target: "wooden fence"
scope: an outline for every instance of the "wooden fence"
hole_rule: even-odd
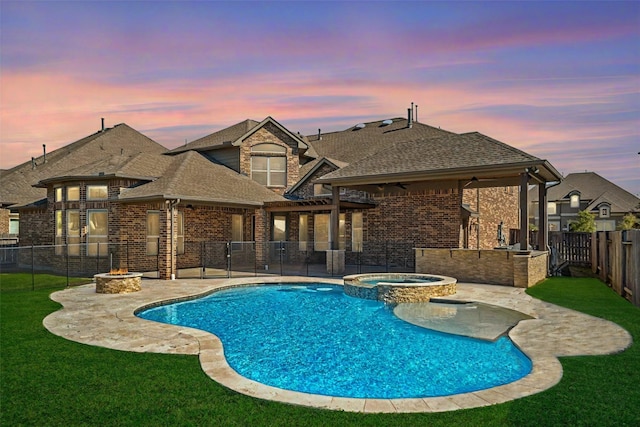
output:
[[[609,285],[615,292],[629,300],[635,305],[640,307],[640,230],[627,230],[611,232],[598,232],[594,233],[592,249],[592,270],[601,280]]]

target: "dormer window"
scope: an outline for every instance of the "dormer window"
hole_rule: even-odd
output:
[[[600,205],[599,208],[599,217],[602,218],[609,218],[610,216],[610,206],[608,205]]]
[[[579,208],[580,204],[580,195],[578,194],[572,194],[570,197],[570,207],[573,208]]]
[[[277,144],[271,143],[263,143],[251,147],[251,178],[260,184],[271,187],[286,187],[286,173],[287,165],[286,148]]]

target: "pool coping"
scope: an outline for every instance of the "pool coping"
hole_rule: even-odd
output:
[[[69,288],[52,294],[50,298],[64,307],[43,319],[43,324],[50,332],[72,341],[124,351],[198,355],[202,369],[211,378],[225,387],[252,397],[297,405],[351,412],[386,413],[438,412],[494,405],[538,393],[551,388],[562,379],[562,368],[557,357],[566,356],[613,354],[624,350],[632,344],[631,335],[615,323],[541,301],[527,295],[523,289],[504,286],[458,283],[456,295],[448,295],[446,299],[483,302],[523,312],[533,318],[521,322],[509,331],[509,337],[532,361],[532,372],[521,379],[508,384],[474,392],[438,397],[391,399],[348,398],[317,395],[281,389],[253,381],[240,375],[229,366],[224,356],[222,343],[217,336],[201,330],[149,321],[136,317],[135,313],[142,308],[171,301],[188,299],[224,288],[259,283],[326,283],[343,285],[342,279],[317,278],[298,276],[270,276],[264,277],[221,279],[179,279],[172,281],[143,279],[141,291],[127,294],[100,294],[95,292],[95,284]]]

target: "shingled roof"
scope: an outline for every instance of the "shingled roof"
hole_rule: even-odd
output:
[[[200,154],[193,150],[170,157],[171,163],[162,176],[155,181],[133,188],[126,189],[121,192],[119,198],[122,202],[132,201],[163,199],[180,199],[184,202],[191,201],[208,202],[214,204],[222,204],[226,206],[262,206],[265,201],[285,201],[286,199],[244,175],[238,173],[224,166],[213,163]]]
[[[338,170],[328,174],[319,179],[320,182],[332,182],[371,178],[380,179],[396,179],[410,175],[426,177],[431,174],[436,175],[465,171],[470,172],[488,170],[494,171],[504,168],[519,168],[523,170],[526,167],[545,164],[545,161],[487,136],[477,132],[457,134],[447,132],[434,137],[398,142],[387,146]],[[549,165],[550,170],[543,172],[550,181],[560,175]]]
[[[26,205],[46,197],[46,190],[42,188],[36,188],[32,186],[43,180],[57,176],[66,176],[71,171],[110,157],[114,155],[133,156],[139,153],[158,154],[165,152],[166,148],[127,125],[123,123],[100,131],[46,154],[46,163],[43,155],[35,159],[35,168],[30,161],[0,173],[0,206]]]
[[[268,123],[272,124],[297,141],[300,148],[307,148],[302,136],[293,134],[270,116],[265,118],[262,122],[247,119],[241,122],[193,141],[185,145],[169,151],[170,155],[191,150],[200,151],[211,150],[228,146],[239,145],[243,140]]]
[[[414,121],[410,128],[407,119],[399,118],[390,119],[364,123],[354,126],[342,131],[321,134],[320,139],[317,135],[307,136],[308,143],[312,148],[306,154],[314,153],[319,157],[325,157],[348,163],[352,163],[370,155],[387,149],[395,143],[408,141],[425,139],[450,135],[455,135],[450,132]]]

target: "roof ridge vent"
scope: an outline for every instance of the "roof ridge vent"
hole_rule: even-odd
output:
[[[366,124],[364,123],[357,123],[359,124],[355,125],[355,129],[361,129],[366,127]]]
[[[391,119],[387,119],[383,121],[382,120],[381,126],[387,126],[392,124],[393,122],[393,120]]]

